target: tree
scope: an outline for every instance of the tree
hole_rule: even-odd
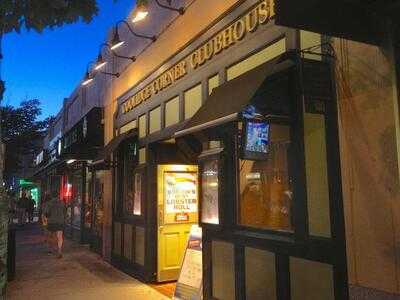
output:
[[[58,27],[67,24],[73,23],[81,19],[86,22],[90,22],[93,16],[97,14],[98,10],[96,0],[17,0],[1,0],[0,5],[0,25],[3,33],[14,31],[19,32],[24,27],[28,30],[32,29],[38,32],[42,32],[46,28]]]
[[[41,114],[40,101],[36,99],[21,102],[20,107],[6,106],[1,108],[2,119],[1,122],[1,129],[2,141],[5,145],[5,169],[4,171],[5,179],[9,178],[20,171],[21,167],[21,160],[24,155],[34,154],[38,152],[40,148],[40,141],[43,137],[48,126],[54,119],[53,117],[49,117],[42,121],[38,119]]]

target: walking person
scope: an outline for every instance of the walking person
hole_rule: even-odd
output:
[[[21,226],[25,225],[26,221],[26,211],[28,203],[28,200],[26,196],[26,192],[24,191],[23,191],[20,198],[19,199],[17,204],[18,222],[19,226]]]
[[[28,222],[33,223],[34,212],[35,208],[35,202],[33,198],[32,197],[28,197],[27,207],[28,221]]]
[[[47,204],[51,201],[51,197],[49,193],[46,193],[43,198],[41,202],[40,208],[39,215],[40,220],[39,221],[42,225],[43,232],[44,236],[44,241],[47,246],[48,250],[48,253],[51,254],[52,247],[52,243],[51,239],[52,237],[47,227],[47,219],[44,215],[44,211]]]
[[[63,235],[65,219],[66,211],[65,207],[62,201],[58,197],[58,193],[54,192],[50,201],[46,203],[43,212],[44,223],[47,224],[47,230],[49,231],[51,240],[56,240],[57,244],[57,247],[53,247],[57,249],[57,258],[62,258],[62,251],[64,240],[64,235]]]

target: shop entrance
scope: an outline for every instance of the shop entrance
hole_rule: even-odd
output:
[[[162,282],[176,280],[178,278],[191,226],[198,223],[198,167],[195,165],[183,165],[157,165],[157,211],[158,217],[157,226],[158,230],[157,237],[158,241],[157,266],[157,281]]]

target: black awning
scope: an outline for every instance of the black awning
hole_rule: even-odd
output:
[[[119,146],[123,141],[129,138],[134,137],[138,135],[138,131],[137,129],[133,129],[121,134],[120,134],[110,141],[99,153],[99,154],[94,161],[94,162],[104,160],[114,152]]]
[[[275,0],[276,20],[276,24],[289,27],[311,31],[319,33],[372,44],[380,44],[385,38],[387,29],[385,25],[386,20],[391,20],[392,24],[398,28],[400,24],[398,16],[400,12],[400,0],[385,1],[373,0],[368,1],[352,0],[339,0],[335,1],[319,0],[304,0],[300,1],[286,0]]]
[[[175,133],[175,137],[178,137],[235,120],[243,110],[251,101],[257,92],[266,80],[273,75],[283,72],[294,66],[295,62],[289,58],[289,53],[284,53],[276,58],[255,68],[232,80],[227,82],[219,87],[215,88],[204,104],[186,124],[181,130]]]

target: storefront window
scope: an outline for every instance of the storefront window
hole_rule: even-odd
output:
[[[82,196],[82,176],[80,175],[75,174],[74,176],[73,174],[73,181],[72,185],[73,189],[73,200],[72,205],[73,203],[72,210],[73,208],[72,217],[72,225],[76,227],[80,227],[81,225],[81,216]]]
[[[246,226],[258,228],[288,231],[293,231],[292,222],[292,192],[291,181],[288,169],[288,152],[290,144],[289,126],[273,124],[271,124],[269,140],[268,154],[264,160],[239,160],[240,203],[239,204],[239,224]]]
[[[135,173],[133,177],[134,181],[134,185],[133,183],[134,189],[134,194],[133,213],[136,215],[141,215],[141,202],[142,188],[141,190],[142,184],[142,174],[140,173]]]
[[[201,220],[203,223],[214,224],[219,224],[219,220],[218,193],[219,189],[218,188],[218,160],[214,159],[214,160],[205,161],[203,165],[201,176],[202,185],[202,200],[201,204],[202,210]]]
[[[84,224],[86,228],[90,228],[92,224],[92,201],[93,197],[91,188],[92,184],[92,173],[87,172],[86,181],[86,189],[84,205],[84,213],[85,215],[84,220]]]
[[[99,237],[102,237],[103,230],[104,200],[104,171],[96,171],[94,178],[94,182],[93,205],[93,211],[94,215],[93,230],[95,234]]]
[[[141,215],[141,211],[142,185],[142,173],[140,170],[136,169],[138,161],[138,153],[137,145],[135,141],[131,140],[126,142],[123,146],[122,153],[123,158],[122,171],[123,184],[122,188],[123,192],[122,194],[123,198],[122,205],[123,215]]]

